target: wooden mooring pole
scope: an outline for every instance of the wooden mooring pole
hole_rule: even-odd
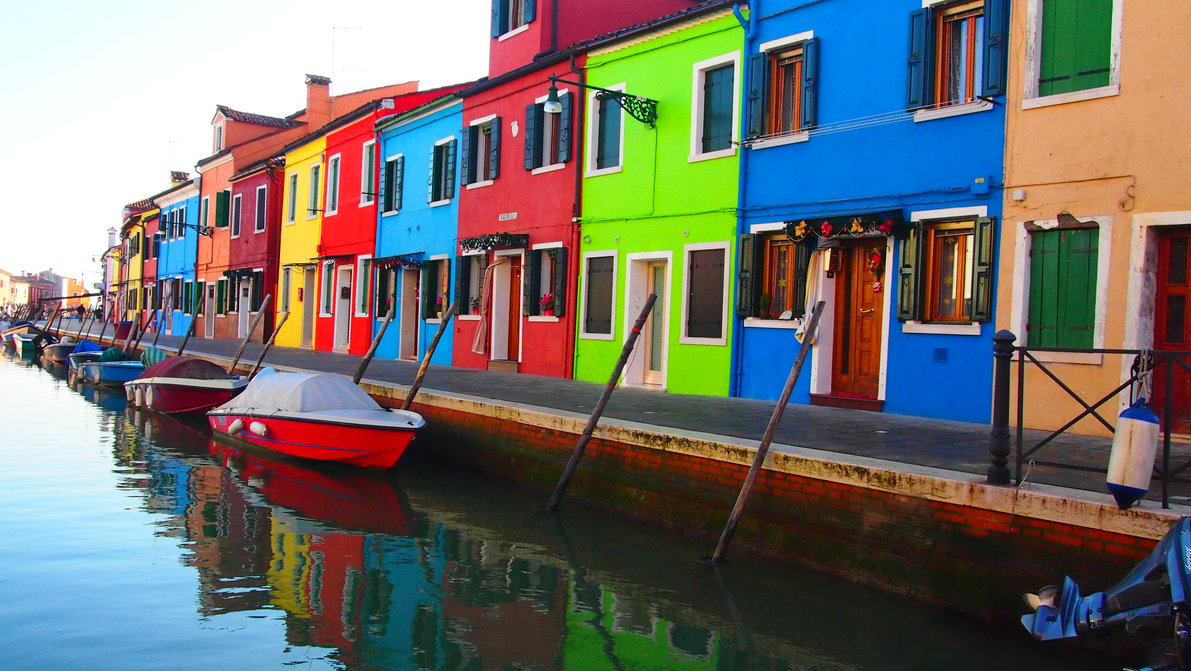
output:
[[[712,556],[698,559],[702,563],[719,566],[725,562],[724,556],[738,525],[747,501],[764,463],[774,434],[779,423],[814,339],[825,302],[819,300],[813,308],[800,348],[759,445],[753,462],[748,472],[720,539]]]
[[[138,349],[145,334],[147,333],[149,326],[153,319],[152,313],[146,315],[144,321],[137,338],[132,348],[132,353],[135,354]]]
[[[234,375],[234,368],[240,359],[260,320],[264,315],[271,301],[272,295],[268,293],[265,297],[257,314],[253,319],[246,335],[240,345],[231,363],[227,369],[228,374]],[[243,302],[240,301],[241,307]]]
[[[414,398],[421,386],[429,365],[430,360],[446,328],[457,308],[453,301],[443,316],[438,330],[429,345],[418,370],[414,381],[400,409],[407,410],[412,406]]]
[[[584,451],[615,388],[644,325],[656,301],[656,294],[651,293],[647,298],[644,306],[626,340],[619,358],[583,432],[577,442],[560,479],[545,508],[548,512],[556,512],[567,487],[582,457]]]
[[[358,385],[360,380],[375,354],[386,331],[395,314],[395,293],[389,295],[388,304],[388,311],[377,334],[373,339],[368,350],[365,355],[352,379],[353,383]]]
[[[162,331],[162,325],[164,314],[164,310],[154,310],[155,318],[154,324],[155,336],[152,342],[151,346],[156,347]]]
[[[103,347],[103,338],[106,333],[107,326],[109,322],[105,319],[102,320],[103,326],[97,339],[99,347]]]
[[[276,337],[291,313],[287,312],[282,314],[281,318],[276,325],[274,330],[264,345],[260,354],[256,360],[248,375],[249,378],[253,377],[261,366],[266,355],[273,344]]]

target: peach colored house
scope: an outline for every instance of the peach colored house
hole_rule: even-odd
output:
[[[1191,66],[1191,54],[1185,47],[1186,26],[1191,25],[1191,3],[1136,0],[1013,0],[1006,143],[1004,222],[999,258],[1000,284],[996,324],[1017,334],[1017,344],[1043,348],[1188,350],[1187,272],[1191,219],[1191,130],[1185,122],[1191,98],[1185,74]],[[1039,352],[1036,356],[1091,404],[1128,379],[1133,356],[1083,352]],[[1056,429],[1075,417],[1083,408],[1030,364],[1027,368],[1025,427]],[[1191,397],[1176,388],[1172,428],[1187,424]],[[1111,423],[1128,397],[1127,391],[1101,408],[1101,415]],[[1084,433],[1108,433],[1101,423],[1085,418],[1072,429]]]

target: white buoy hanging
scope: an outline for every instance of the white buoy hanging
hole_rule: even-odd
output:
[[[1125,510],[1131,507],[1147,493],[1152,476],[1160,432],[1159,419],[1146,402],[1144,393],[1119,415],[1112,446],[1106,479],[1108,491],[1113,495],[1120,509]],[[1138,373],[1141,391],[1148,391],[1148,351],[1139,358],[1141,368]]]

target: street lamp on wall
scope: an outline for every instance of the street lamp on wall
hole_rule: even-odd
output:
[[[635,96],[627,93],[567,80],[551,75],[547,99],[543,105],[543,111],[548,114],[560,114],[562,110],[562,105],[559,98],[557,84],[562,83],[597,91],[596,98],[601,100],[612,99],[633,118],[653,129],[657,120],[657,107],[658,101],[641,96]]]

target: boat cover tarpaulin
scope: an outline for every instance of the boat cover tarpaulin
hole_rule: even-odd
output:
[[[159,363],[167,359],[169,355],[161,349],[154,347],[147,347],[141,355],[140,359],[143,365],[147,368]]]
[[[111,347],[103,350],[98,360],[100,362],[110,362],[121,361],[123,358],[123,353],[121,349],[116,347]]]
[[[224,369],[209,361],[186,356],[168,358],[145,369],[138,379],[157,378],[180,378],[210,380],[232,379],[236,377],[227,373]]]
[[[99,352],[103,349],[100,345],[88,340],[83,340],[77,344],[71,352],[72,353]]]
[[[346,377],[328,374],[285,373],[270,371],[258,374],[240,395],[219,408],[226,410],[271,409],[298,412],[312,412],[349,409],[370,410],[383,410],[380,405]]]

